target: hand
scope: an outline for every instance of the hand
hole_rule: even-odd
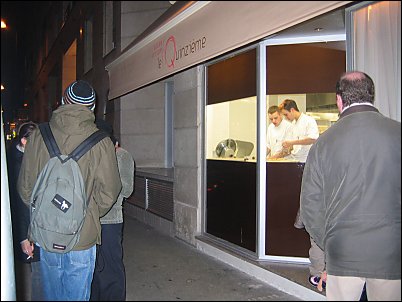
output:
[[[290,151],[291,147],[292,149],[293,143],[292,141],[284,141],[282,143],[282,147],[285,149],[289,149]]]
[[[274,154],[269,154],[271,155],[267,157],[267,160],[275,160],[281,157],[279,156],[281,155],[279,151],[278,153]]]
[[[21,248],[23,253],[27,254],[27,256],[33,258],[34,244],[32,243],[27,239],[26,239],[19,244],[21,244]]]
[[[270,157],[268,158],[267,159],[267,160],[272,161],[278,161],[282,158],[274,157]]]
[[[327,278],[327,274],[326,271],[323,271],[321,275],[320,281],[319,282],[317,286],[317,288],[321,293],[323,289],[323,282],[327,283],[326,282]]]

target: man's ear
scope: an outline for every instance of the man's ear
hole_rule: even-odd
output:
[[[342,112],[343,108],[343,103],[342,99],[340,95],[336,95],[336,101],[339,112]]]

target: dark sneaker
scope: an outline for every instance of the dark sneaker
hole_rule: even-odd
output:
[[[320,280],[320,277],[318,276],[310,276],[309,279],[309,283],[315,287],[317,287]]]
[[[310,276],[309,279],[309,283],[315,287],[317,287],[319,283],[321,278],[319,277],[321,276]],[[323,280],[322,285],[322,286],[324,290],[326,286],[326,282],[324,281]]]

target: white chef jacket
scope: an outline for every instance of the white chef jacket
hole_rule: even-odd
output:
[[[286,140],[291,140],[292,138],[292,123],[285,119],[282,119],[281,123],[276,127],[272,122],[268,127],[266,139],[267,147],[271,150],[270,154],[271,156],[277,153],[282,150],[282,142]]]
[[[317,139],[319,136],[319,131],[317,123],[314,118],[303,113],[302,112],[298,120],[295,119],[292,123],[293,124],[292,133],[292,140],[298,140],[308,138]],[[312,145],[294,145],[290,155],[286,157],[305,163],[310,149]]]

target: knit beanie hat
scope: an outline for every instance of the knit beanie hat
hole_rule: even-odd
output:
[[[96,100],[95,92],[91,85],[87,82],[82,80],[77,80],[69,85],[66,89],[62,98],[62,104],[77,104],[84,105],[92,111],[94,111],[95,107],[95,98]]]

